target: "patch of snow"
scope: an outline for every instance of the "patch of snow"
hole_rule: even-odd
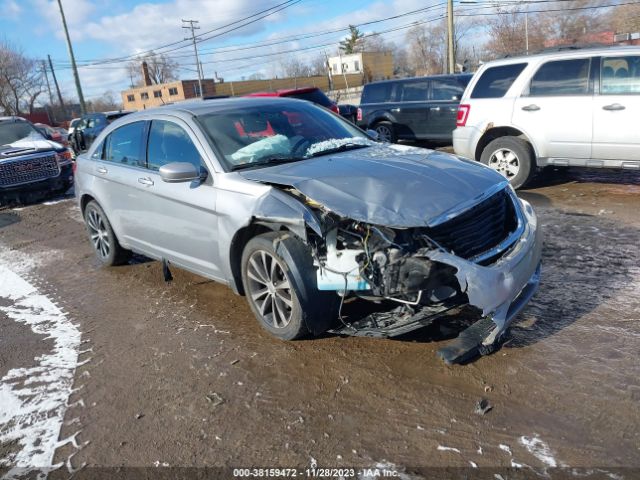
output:
[[[12,368],[0,381],[0,444],[16,442],[19,448],[0,459],[0,466],[14,468],[8,472],[6,479],[26,471],[54,467],[53,459],[56,448],[70,442],[76,445],[75,438],[59,442],[58,438],[72,390],[75,370],[77,366],[81,335],[78,329],[51,300],[15,271],[24,272],[37,265],[37,261],[13,255],[19,264],[0,258],[0,297],[9,301],[9,306],[0,306],[0,311],[9,319],[29,326],[34,333],[53,340],[53,347],[51,351],[35,358],[35,366],[27,368]]]
[[[502,450],[506,452],[510,455],[512,455],[512,454],[511,450],[509,446],[504,444],[500,444],[499,447]]]
[[[471,461],[469,461],[470,464],[472,468],[478,468],[477,464],[475,462]]]
[[[439,445],[438,444],[437,450],[442,451],[452,451],[458,453],[460,453],[460,450],[456,448]]]
[[[315,143],[308,147],[304,155],[305,157],[309,157],[315,154],[341,147],[345,145],[354,145],[375,146],[380,144],[366,138],[358,137],[350,137],[352,138],[330,139]]]
[[[512,459],[511,460],[511,467],[516,468],[523,468],[524,465],[516,462]]]
[[[64,198],[60,198],[54,199],[47,201],[43,202],[43,205],[52,206],[50,205],[55,205],[60,203],[72,201],[74,199],[72,198],[66,197]]]
[[[523,436],[519,438],[519,443],[525,447],[528,451],[544,464],[550,467],[557,467],[557,463],[548,445],[538,437],[535,433],[533,437],[527,437]]]

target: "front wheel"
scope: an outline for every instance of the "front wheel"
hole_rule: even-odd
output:
[[[532,146],[526,141],[520,138],[511,136],[506,136],[495,139],[488,144],[484,149],[481,156],[481,162],[493,169],[505,177],[515,189],[522,187],[531,179],[535,170],[535,158]]]
[[[334,292],[321,292],[317,290],[313,261],[307,247],[299,240],[286,232],[271,232],[254,237],[248,242],[242,255],[241,268],[243,284],[248,303],[256,318],[262,327],[274,336],[284,340],[294,340],[312,333],[317,335],[327,330],[336,318],[334,307],[337,297]]]

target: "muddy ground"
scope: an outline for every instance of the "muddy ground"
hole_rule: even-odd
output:
[[[541,290],[511,329],[508,343],[497,353],[463,366],[446,367],[434,354],[461,326],[447,321],[397,340],[327,337],[287,343],[273,339],[259,328],[244,300],[223,286],[174,268],[172,284],[163,282],[160,264],[142,259],[120,268],[100,268],[92,252],[74,200],[0,211],[0,248],[18,258],[33,258],[39,288],[63,307],[82,332],[85,364],[75,371],[75,393],[70,397],[61,439],[77,433],[77,448],[69,444],[57,450],[55,459],[87,471],[96,466],[156,466],[304,467],[315,463],[325,467],[374,466],[380,462],[415,472],[421,467],[517,467],[542,475],[553,466],[575,467],[634,479],[640,472],[640,173],[551,171],[520,195],[533,203],[546,233]],[[14,324],[0,314],[0,379],[9,369],[27,365],[50,344],[21,325]],[[476,402],[484,397],[493,408],[485,414],[473,413]],[[0,457],[18,447],[14,444],[0,446]]]

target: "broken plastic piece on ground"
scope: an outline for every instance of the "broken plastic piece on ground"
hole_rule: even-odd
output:
[[[392,310],[385,312],[374,312],[361,319],[328,332],[340,335],[361,336],[381,338],[395,337],[429,325],[435,320],[451,310],[460,307],[460,302],[459,298],[454,297],[441,304],[432,306],[423,306],[416,310],[406,305],[402,305]]]
[[[463,363],[474,358],[480,354],[484,355],[490,353],[496,348],[495,345],[498,341],[491,345],[485,346],[482,343],[497,326],[489,317],[483,317],[463,331],[448,345],[438,350],[437,354],[448,365]]]
[[[483,398],[477,401],[473,412],[479,415],[484,415],[494,408],[489,403],[487,399]]]

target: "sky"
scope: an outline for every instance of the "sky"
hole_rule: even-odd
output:
[[[187,31],[182,29],[181,18],[198,20],[204,38],[227,31],[230,27],[204,35],[205,33],[283,3],[283,0],[62,0],[76,58],[81,67],[79,71],[85,99],[97,98],[109,89],[117,94],[129,86],[130,80],[123,62],[94,64],[105,59],[119,59],[150,50],[164,51],[181,65],[180,78],[197,78],[192,46],[183,40]],[[226,80],[237,80],[255,73],[271,76],[281,62],[296,56],[307,59],[324,51],[330,54],[336,51],[339,40],[347,34],[343,31],[271,45],[263,45],[307,33],[324,32],[345,28],[350,24],[361,24],[430,7],[432,9],[364,26],[360,29],[366,33],[400,29],[386,34],[386,40],[402,43],[408,27],[414,22],[429,21],[441,16],[444,11],[443,0],[291,0],[293,4],[251,24],[207,40],[198,44],[205,77],[212,78],[215,72]],[[76,96],[57,0],[0,0],[0,40],[8,41],[33,59],[46,59],[50,54],[63,94],[70,98]],[[300,48],[309,48],[301,52],[290,52]],[[173,43],[170,47],[158,48]]]

